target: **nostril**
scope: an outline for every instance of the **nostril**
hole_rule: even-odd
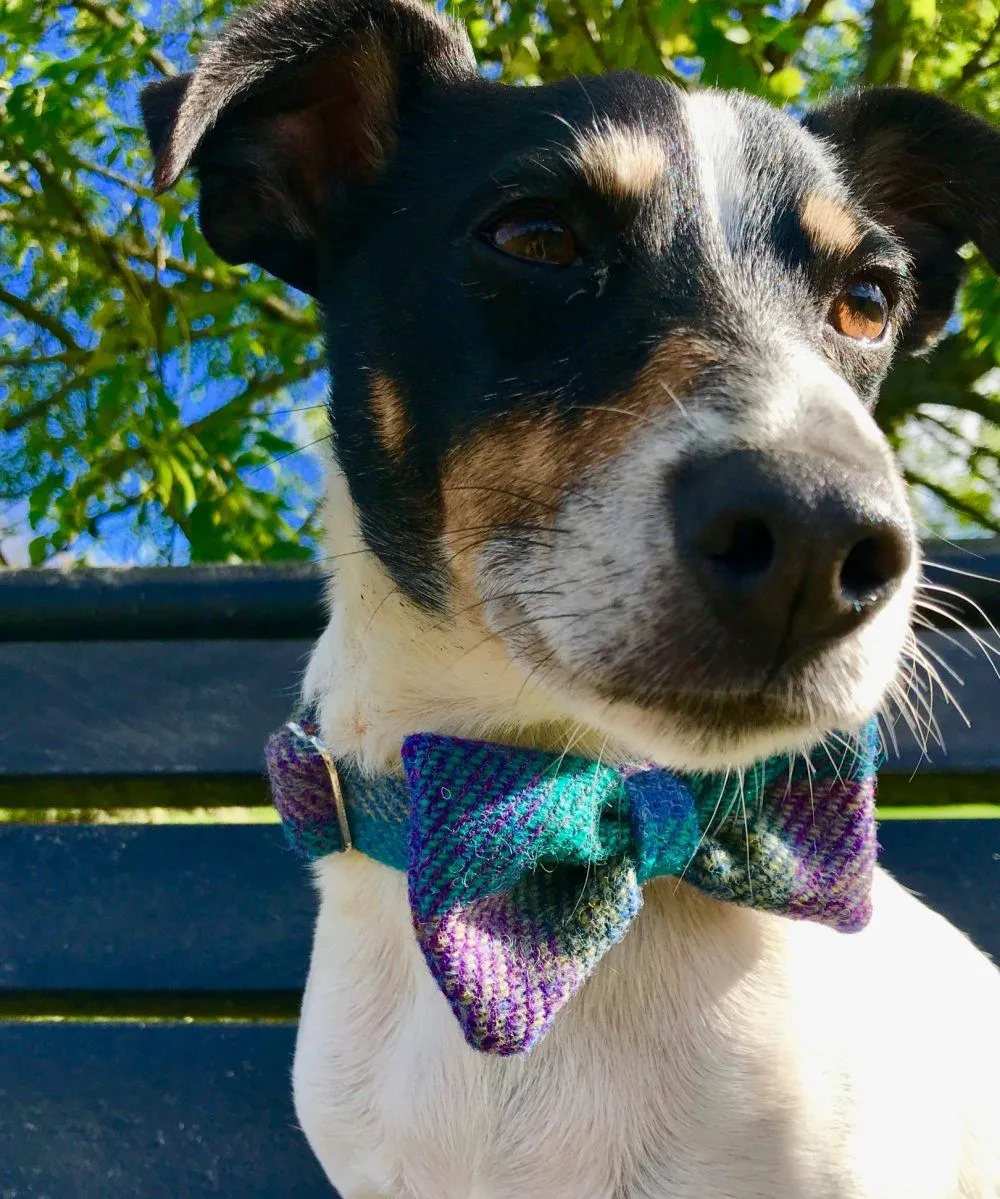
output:
[[[841,595],[846,602],[855,606],[861,606],[881,597],[905,573],[909,559],[908,544],[900,534],[893,530],[865,537],[854,545],[842,563],[839,580]]]
[[[729,519],[724,526],[717,525],[704,548],[706,556],[736,577],[743,578],[763,574],[771,567],[775,554],[775,540],[764,520],[752,517]]]

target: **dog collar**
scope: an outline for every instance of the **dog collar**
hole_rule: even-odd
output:
[[[874,806],[879,744],[874,721],[855,737],[838,739],[838,751],[766,759],[744,772],[682,774],[642,764],[609,765],[577,757],[422,733],[406,738],[402,748],[403,776],[366,776],[348,763],[334,763],[310,714],[288,723],[267,742],[266,761],[275,803],[290,847],[308,860],[353,849],[406,874],[415,933],[427,963],[473,1048],[500,1055],[526,1053],[545,1035],[555,1015],[625,932],[641,907],[643,883],[661,875],[680,878],[720,901],[818,922],[849,933],[869,922],[876,846]]]

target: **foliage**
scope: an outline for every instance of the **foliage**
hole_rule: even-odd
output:
[[[209,251],[196,227],[192,183],[156,201],[145,185],[150,167],[137,123],[137,82],[188,67],[198,41],[222,19],[223,0],[164,0],[154,8],[76,0],[55,9],[43,0],[3,0],[0,55],[0,520],[31,529],[31,560],[42,563],[65,551],[84,559],[119,539],[151,560],[273,560],[311,555],[315,546],[316,467],[294,447],[319,436],[323,390],[318,316],[302,297],[252,270],[226,267]],[[996,121],[1000,112],[1000,7],[991,0],[798,0],[451,0],[450,9],[467,24],[485,73],[525,84],[625,67],[670,77],[682,87],[709,84],[743,88],[795,108],[850,82],[902,82],[939,92]],[[1000,285],[975,263],[958,329],[931,359],[901,361],[887,385],[879,417],[902,453],[930,515],[1000,530],[996,483],[1000,450],[1000,399],[988,373],[1000,365]]]

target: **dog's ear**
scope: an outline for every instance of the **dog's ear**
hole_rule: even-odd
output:
[[[200,184],[200,224],[208,242],[223,259],[233,263],[254,262],[306,292],[316,292],[317,235],[325,205],[337,188],[372,179],[393,154],[399,111],[422,84],[462,80],[475,75],[475,61],[465,33],[421,0],[266,0],[232,20],[192,73],[147,86],[140,97],[145,127],[156,158],[155,183],[158,192],[172,186],[187,166],[194,165]]]
[[[897,234],[911,254],[917,290],[917,306],[902,339],[903,348],[916,352],[932,343],[949,319],[963,274],[963,262],[957,252],[966,241],[975,243],[995,271],[1000,271],[1000,134],[984,121],[942,99],[903,88],[879,88],[840,96],[807,116],[804,123],[809,130],[833,145],[847,169],[848,181],[876,218]]]

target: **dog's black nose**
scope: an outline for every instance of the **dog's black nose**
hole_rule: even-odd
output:
[[[896,591],[911,562],[914,547],[908,514],[885,475],[850,469],[804,455],[747,451],[732,452],[692,466],[678,474],[674,491],[674,515],[678,550],[695,584],[723,626],[763,658],[786,657],[802,649],[845,636],[866,621]]]

